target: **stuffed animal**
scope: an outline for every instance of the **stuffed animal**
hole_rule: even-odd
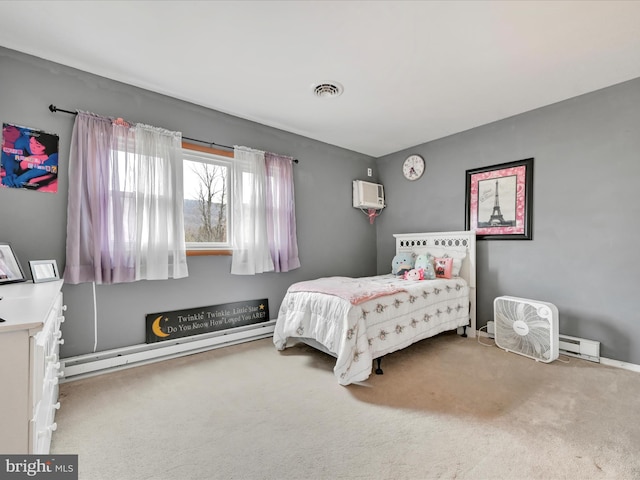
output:
[[[405,272],[414,268],[415,258],[415,254],[408,252],[402,252],[394,256],[392,262],[392,274],[400,276],[404,274]]]
[[[424,279],[429,279],[431,280],[436,278],[436,274],[434,268],[434,257],[428,253],[418,255],[415,262],[414,268],[422,268],[424,271]]]
[[[405,271],[404,278],[406,280],[423,280],[424,278],[424,270],[421,268],[417,269],[412,269],[406,272]]]
[[[434,263],[435,261],[435,270],[437,278],[448,278],[446,279],[452,278],[453,259],[449,257],[442,257],[440,258],[435,258]]]

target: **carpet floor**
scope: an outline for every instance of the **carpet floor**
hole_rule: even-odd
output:
[[[364,383],[341,387],[331,371],[336,360],[301,343],[278,353],[270,338],[60,384],[61,405],[52,442],[52,454],[79,454],[79,480],[206,479],[278,480],[347,479],[509,479],[606,479],[635,480],[640,478],[640,376],[636,373],[573,358],[545,364],[446,332],[383,358],[383,375],[373,375]]]

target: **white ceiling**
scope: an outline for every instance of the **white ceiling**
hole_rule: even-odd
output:
[[[358,152],[378,157],[640,76],[640,1],[243,1],[4,1],[0,1],[0,45],[16,50]],[[334,80],[344,85],[344,94],[334,99],[319,99],[312,94],[312,84]],[[82,105],[58,105],[62,108],[82,109]]]

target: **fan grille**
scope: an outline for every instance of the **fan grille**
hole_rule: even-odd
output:
[[[538,303],[529,300],[504,297],[498,297],[494,302],[495,341],[497,346],[505,350],[533,358],[540,361],[549,362],[555,360],[558,356],[558,346],[557,309],[552,304]]]

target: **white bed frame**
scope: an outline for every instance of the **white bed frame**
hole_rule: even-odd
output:
[[[396,241],[396,254],[404,252],[411,252],[417,255],[429,251],[429,247],[436,247],[439,249],[445,249],[466,250],[466,256],[462,263],[460,273],[460,277],[464,279],[469,286],[470,310],[469,309],[470,324],[467,329],[459,328],[458,333],[472,337],[476,337],[476,236],[475,231],[454,231],[452,232],[414,233],[406,234],[394,234]]]
[[[419,255],[433,249],[444,250],[449,249],[458,250],[466,250],[466,255],[459,274],[467,283],[469,287],[469,318],[470,322],[468,327],[461,327],[457,329],[457,333],[464,336],[476,337],[476,236],[475,231],[455,231],[453,232],[434,232],[424,233],[394,234],[396,241],[396,253],[409,252]],[[337,353],[331,351],[315,339],[303,337],[296,337],[296,340],[337,358]],[[378,361],[378,367],[376,373],[381,373],[380,364],[380,357],[373,356],[373,359]]]

